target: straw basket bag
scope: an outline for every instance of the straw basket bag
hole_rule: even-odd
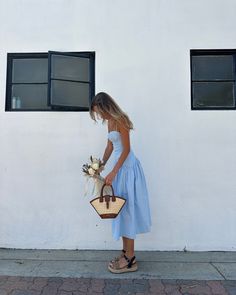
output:
[[[110,185],[112,190],[112,195],[103,195],[103,190],[106,185],[105,183],[102,187],[100,197],[98,197],[90,201],[91,204],[102,219],[109,218],[116,218],[119,213],[123,207],[126,201],[127,200],[121,197],[115,196],[114,195],[114,191],[112,185]]]

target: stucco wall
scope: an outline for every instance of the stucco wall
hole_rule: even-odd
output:
[[[101,0],[42,0],[38,1],[24,0],[0,0],[0,226],[0,247],[16,248],[95,249],[120,249],[121,243],[112,240],[111,221],[100,220],[89,204],[89,198],[83,198],[85,181],[81,172],[81,166],[91,154],[102,157],[106,143],[107,131],[106,126],[94,124],[87,113],[73,112],[5,112],[6,57],[8,52],[45,52],[49,50],[64,51],[96,51],[96,91],[108,91],[129,115],[135,126],[135,130],[131,135],[132,148],[143,165],[149,190],[153,224],[151,233],[139,235],[136,241],[136,250],[236,250],[236,226],[236,156],[236,111],[190,111],[190,49],[205,48],[236,48],[235,32],[236,28],[236,2],[232,0],[121,0],[117,1]],[[110,171],[111,160],[106,172]]]

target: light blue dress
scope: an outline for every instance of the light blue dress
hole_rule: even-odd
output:
[[[137,234],[149,232],[152,224],[149,203],[149,197],[144,173],[140,162],[131,149],[130,152],[113,180],[112,184],[115,195],[120,196],[126,199],[126,203],[116,218],[112,220],[112,234],[114,239],[117,240],[123,236],[131,239],[135,239]],[[114,166],[122,153],[123,147],[120,132],[113,130],[108,133],[108,138],[113,144]]]

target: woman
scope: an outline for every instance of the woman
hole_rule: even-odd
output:
[[[133,130],[133,125],[127,114],[122,111],[122,110],[111,96],[104,92],[99,92],[93,99],[90,108],[90,115],[92,119],[96,121],[96,117],[108,123],[108,139],[106,148],[102,160],[104,166],[114,151],[115,161],[112,171],[105,177],[105,184],[113,186],[114,194],[122,197],[126,199],[126,203],[117,217],[112,220],[112,233],[115,241],[122,237],[123,247],[121,255],[109,262],[108,269],[114,273],[120,273],[136,271],[138,267],[134,251],[134,241],[137,234],[149,232],[151,225],[151,218],[148,193],[144,173],[140,162],[132,150],[130,144],[130,130]]]

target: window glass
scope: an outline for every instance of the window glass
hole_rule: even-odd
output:
[[[51,78],[68,80],[79,81],[89,82],[89,75],[90,77],[89,68],[89,58],[71,56],[59,55],[53,54],[51,57]]]
[[[59,105],[66,105],[76,107],[89,107],[89,84],[87,83],[72,82],[56,80],[52,80],[51,83],[51,94],[52,104]]]
[[[17,59],[13,59],[12,70],[12,83],[47,83],[48,79],[48,59],[46,58],[21,58]]]
[[[194,82],[192,86],[193,87],[192,92],[193,90],[193,106],[196,107],[234,107],[235,105],[235,94],[234,83],[232,82]]]
[[[12,87],[12,91],[11,104],[12,109],[37,109],[46,108],[50,109],[51,108],[47,106],[47,84],[21,84],[17,85],[13,85]]]
[[[192,80],[215,80],[219,79],[222,80],[229,79],[227,80],[234,79],[234,75],[233,56],[231,55],[205,55],[201,55],[197,56],[192,56]]]

